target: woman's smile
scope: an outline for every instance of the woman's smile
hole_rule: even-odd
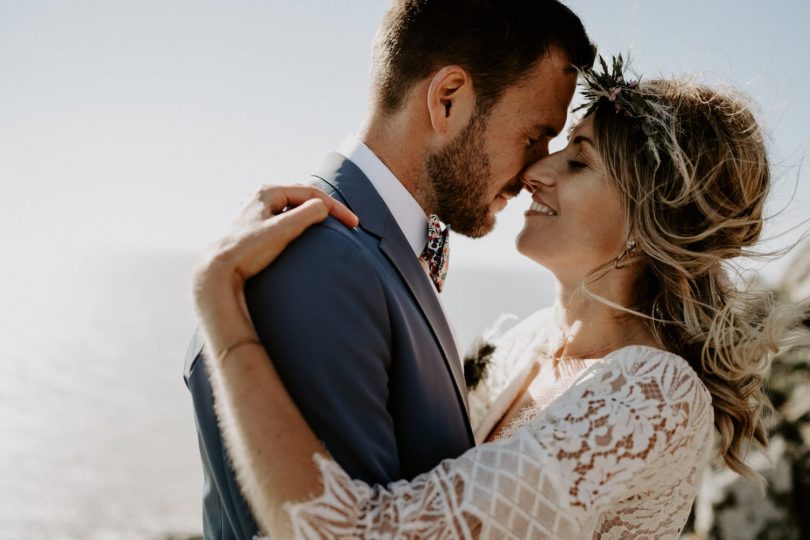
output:
[[[559,212],[547,204],[537,195],[533,195],[533,200],[528,210],[523,214],[527,217],[540,215],[541,216],[557,216]]]

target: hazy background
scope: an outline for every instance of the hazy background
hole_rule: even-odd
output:
[[[196,254],[226,227],[241,200],[261,183],[303,180],[362,121],[367,97],[371,38],[387,4],[384,0],[318,1],[0,1],[0,340],[0,537],[138,538],[199,532],[200,476],[190,403],[180,377],[185,346],[194,325],[187,279]],[[795,230],[810,205],[809,173],[800,166],[810,144],[807,58],[810,3],[797,1],[588,1],[567,2],[582,18],[603,54],[631,50],[636,70],[645,76],[691,73],[710,83],[735,85],[753,98],[770,138],[777,179],[770,210],[778,214],[766,231],[769,249],[790,245],[808,226]],[[511,246],[529,200],[523,196],[509,205],[493,235],[475,242],[455,236],[446,303],[464,343],[503,310],[524,315],[551,300],[550,278],[516,254]],[[767,280],[777,280],[790,258],[754,266]]]

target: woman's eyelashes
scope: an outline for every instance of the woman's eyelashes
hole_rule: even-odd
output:
[[[589,165],[582,153],[583,152],[578,152],[573,159],[568,159],[568,166],[571,171],[578,171],[589,167]]]
[[[575,160],[569,160],[568,163],[569,168],[573,171],[576,171],[581,170],[587,167],[587,164],[583,162]]]

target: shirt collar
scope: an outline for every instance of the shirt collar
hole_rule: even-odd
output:
[[[387,166],[356,135],[352,134],[345,138],[342,144],[338,147],[337,152],[353,162],[368,178],[388,208],[417,257],[423,252],[427,240],[428,220],[422,208]]]

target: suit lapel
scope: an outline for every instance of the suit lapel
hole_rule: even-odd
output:
[[[349,160],[339,154],[329,154],[320,174],[315,175],[316,183],[330,191],[337,192],[342,200],[359,216],[361,228],[380,239],[379,248],[393,264],[408,287],[428,322],[443,353],[443,358],[455,384],[458,396],[468,416],[468,407],[466,386],[459,354],[450,328],[438,299],[432,288],[432,284],[407,240],[383,201],[365,175]]]
[[[466,387],[461,361],[458,352],[452,333],[442,308],[435,293],[431,289],[433,285],[401,232],[392,218],[389,222],[387,229],[396,229],[387,232],[380,244],[380,248],[393,263],[417,300],[422,311],[428,320],[443,351],[445,360],[455,382],[458,393],[464,405],[465,410],[469,415]]]

